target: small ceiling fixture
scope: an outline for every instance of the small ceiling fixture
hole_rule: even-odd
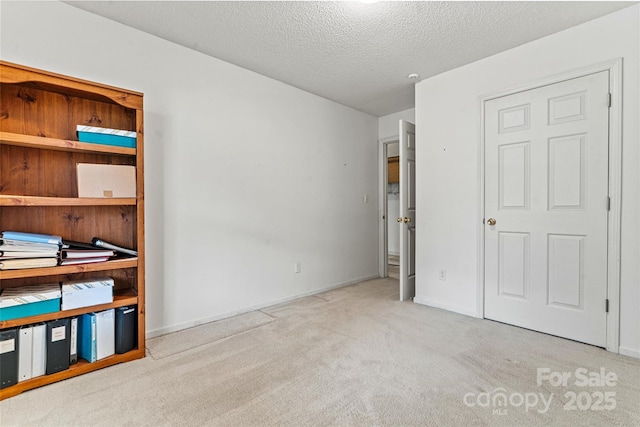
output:
[[[419,74],[415,73],[412,73],[407,76],[407,77],[412,80],[416,80],[420,78]]]

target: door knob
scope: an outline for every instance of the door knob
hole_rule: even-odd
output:
[[[402,217],[398,217],[397,220],[398,223],[402,223],[403,222],[403,218]]]
[[[407,217],[398,217],[397,220],[398,223],[407,223],[411,222],[411,218]]]
[[[496,224],[496,219],[492,218],[489,218],[487,221],[488,225],[493,226]]]

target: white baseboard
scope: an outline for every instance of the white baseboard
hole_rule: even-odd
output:
[[[478,318],[482,318],[476,313],[465,308],[460,307],[435,301],[427,298],[420,298],[416,296],[413,301],[416,303],[428,306],[445,310],[472,317]]]
[[[640,351],[638,350],[634,350],[626,347],[620,346],[619,349],[619,354],[631,357],[640,359]]]
[[[177,324],[152,330],[147,330],[146,335],[147,339],[154,338],[163,335],[194,327],[257,310],[267,307],[291,301],[297,299],[317,294],[342,287],[377,278],[379,278],[379,274],[375,274],[331,285],[321,288],[296,294],[262,303],[225,312],[192,321],[184,322]]]

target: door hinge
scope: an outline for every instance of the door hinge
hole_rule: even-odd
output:
[[[610,312],[609,311],[609,299],[606,299],[606,313]]]
[[[608,107],[610,108],[612,105],[612,94],[610,93],[608,93]]]
[[[611,199],[609,196],[607,199],[607,211],[610,211],[611,209]]]

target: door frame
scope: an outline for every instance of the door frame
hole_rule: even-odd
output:
[[[378,155],[379,163],[378,167],[379,187],[379,253],[379,275],[382,279],[388,277],[388,198],[387,194],[388,170],[388,162],[387,158],[389,145],[395,143],[399,143],[399,135],[379,139],[379,146]]]
[[[480,217],[477,224],[478,244],[478,256],[477,305],[476,309],[477,317],[484,318],[485,267],[485,222],[485,134],[484,130],[485,110],[485,103],[493,99],[604,71],[609,71],[609,86],[612,99],[609,116],[609,196],[612,200],[608,215],[607,260],[608,273],[607,278],[607,297],[609,301],[609,309],[606,319],[606,350],[619,354],[620,302],[620,256],[621,234],[620,223],[621,219],[622,125],[622,72],[623,58],[620,57],[604,62],[569,71],[479,97],[480,119],[478,195]]]

